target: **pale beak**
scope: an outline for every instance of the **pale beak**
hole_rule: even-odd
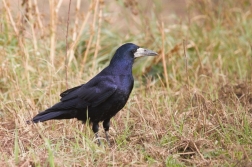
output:
[[[146,49],[142,48],[138,48],[136,52],[134,54],[134,58],[146,56],[154,56],[159,55],[157,53],[151,50]]]

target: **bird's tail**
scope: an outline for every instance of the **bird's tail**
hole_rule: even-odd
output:
[[[57,119],[68,119],[75,118],[75,113],[77,112],[73,111],[66,110],[56,111],[51,111],[51,112],[47,110],[44,111],[35,116],[32,120],[26,122],[29,123],[27,124],[34,123],[43,122],[48,120]]]
[[[32,120],[32,122],[36,123],[41,122],[42,122],[53,119],[58,119],[56,118],[62,115],[62,112],[60,111],[57,112],[51,112],[43,114],[45,113],[43,112],[42,112],[35,116]]]

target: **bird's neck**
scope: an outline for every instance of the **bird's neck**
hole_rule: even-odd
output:
[[[109,67],[110,67],[113,74],[116,75],[132,75],[132,71],[133,61],[131,61],[127,60],[127,61],[120,62],[116,62],[110,63]]]

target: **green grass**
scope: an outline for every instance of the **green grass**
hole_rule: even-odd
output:
[[[95,12],[95,1],[81,2],[88,5],[92,4],[89,10],[74,10],[76,4],[72,4],[69,27],[69,51],[74,42],[73,33],[80,35],[73,49],[74,53],[68,55],[67,81],[66,79],[65,58],[66,60],[65,40],[66,22],[60,14],[54,17],[56,24],[48,24],[50,19],[49,15],[34,15],[36,5],[32,0],[29,10],[21,10],[29,7],[28,1],[17,10],[14,5],[4,6],[5,0],[1,3],[0,66],[0,166],[143,166],[252,166],[252,92],[251,77],[252,56],[251,47],[252,25],[251,2],[247,0],[236,1],[228,0],[219,2],[193,0],[187,1],[187,8],[180,13],[167,15],[164,11],[168,10],[170,3],[146,1],[147,3],[132,1],[105,2],[101,8],[97,7]],[[144,58],[136,60],[134,67],[135,86],[127,104],[112,120],[110,131],[111,149],[107,144],[101,127],[100,133],[102,144],[99,148],[95,142],[94,135],[88,124],[84,125],[76,120],[50,121],[33,125],[26,124],[34,115],[59,101],[59,94],[67,88],[66,81],[69,88],[86,82],[107,65],[115,50],[122,44],[127,42],[132,42],[144,47],[157,51],[160,56],[153,58]],[[89,13],[90,17],[85,25],[83,31],[79,29]],[[104,17],[99,20],[98,14],[102,10]],[[42,19],[43,27],[39,28],[39,19]],[[55,39],[50,29],[56,29]],[[188,57],[185,63],[184,46]],[[75,19],[79,19],[79,25],[75,26]],[[54,51],[53,60],[49,57]],[[60,9],[65,9],[63,4]],[[10,18],[14,20],[13,24]]]

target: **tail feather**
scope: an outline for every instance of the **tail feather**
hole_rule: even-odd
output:
[[[45,110],[45,111],[40,113],[33,118],[30,122],[26,122],[28,123],[32,122],[34,123],[43,122],[48,120],[57,119],[68,119],[75,118],[77,113],[77,111],[75,110],[67,110],[51,111]]]
[[[54,119],[63,114],[61,113],[63,112],[57,111],[59,112],[52,112],[44,114],[39,114],[35,116],[32,120],[32,122],[36,123],[39,122],[43,122],[49,120]]]

